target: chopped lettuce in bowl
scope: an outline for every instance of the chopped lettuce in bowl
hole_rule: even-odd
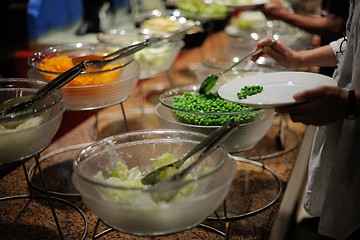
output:
[[[202,162],[193,169],[185,179],[167,182],[160,184],[142,186],[141,179],[147,174],[157,168],[175,161],[183,156],[198,143],[206,137],[206,135],[189,131],[166,129],[157,129],[155,130],[145,130],[115,135],[92,144],[78,154],[74,162],[73,184],[81,195],[83,200],[92,212],[108,225],[123,232],[143,236],[151,236],[169,234],[189,229],[199,224],[218,208],[225,198],[236,172],[235,164],[233,160],[221,146],[213,152]],[[158,195],[176,190],[176,194],[171,200],[159,201]],[[197,157],[186,161],[184,167]],[[175,169],[171,169],[165,173],[164,177]]]
[[[165,201],[158,198],[153,197],[151,187],[144,186],[141,181],[146,174],[146,173],[140,171],[139,165],[129,169],[123,161],[118,161],[116,164],[116,169],[112,170],[108,173],[108,177],[105,177],[102,171],[96,173],[93,178],[96,181],[113,186],[124,187],[124,190],[117,190],[99,187],[98,190],[101,196],[107,201],[129,203],[139,200],[139,196],[141,196],[141,200],[146,202],[150,201],[156,203]],[[195,193],[198,194],[197,190],[201,190],[196,182],[191,182],[183,185],[171,199],[173,201],[181,199]],[[178,160],[172,153],[165,153],[156,158],[151,158],[153,170],[177,161]],[[160,179],[164,180],[178,172],[190,164],[195,159],[188,159],[180,168],[170,167],[160,173]],[[132,191],[135,188],[141,188],[148,189],[150,194],[151,195]],[[193,179],[193,176],[190,174],[186,176],[187,180]],[[206,171],[207,167],[200,171],[202,172]],[[144,197],[145,195],[149,195],[150,198]],[[129,187],[129,191],[125,189]],[[167,190],[165,185],[165,191]]]

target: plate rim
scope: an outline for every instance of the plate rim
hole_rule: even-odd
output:
[[[203,0],[204,3],[209,4],[214,4],[223,6],[232,7],[253,7],[263,5],[270,2],[269,0],[253,0],[253,3],[239,4],[234,3],[234,4],[224,2],[217,0]]]
[[[219,96],[224,99],[229,101],[247,105],[256,108],[266,109],[267,108],[272,108],[281,106],[297,104],[301,102],[300,101],[296,101],[272,103],[250,103],[240,99],[236,99],[236,101],[234,101],[234,96],[230,97],[225,95],[224,92],[227,87],[228,88],[230,89],[229,85],[232,86],[238,82],[246,81],[246,80],[250,79],[249,81],[254,79],[254,80],[260,76],[267,75],[287,75],[291,74],[300,75],[310,75],[314,76],[316,75],[322,78],[323,79],[327,79],[328,81],[328,86],[337,86],[337,84],[336,80],[328,76],[317,73],[297,71],[283,71],[281,72],[261,73],[253,75],[242,77],[236,77],[235,79],[231,80],[219,87],[218,92]],[[310,88],[314,88],[322,85],[315,85],[315,83],[312,87],[310,83]],[[279,80],[285,82],[289,82],[286,80]],[[293,81],[295,80],[290,80]]]

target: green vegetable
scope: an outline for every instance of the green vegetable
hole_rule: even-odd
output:
[[[253,86],[245,86],[242,88],[240,90],[237,94],[237,97],[240,99],[244,99],[248,97],[249,96],[254,95],[263,91],[263,86],[255,85],[251,85]]]
[[[93,179],[100,182],[115,186],[118,186],[128,188],[142,188],[143,184],[140,182],[143,177],[143,173],[140,171],[138,166],[128,169],[127,165],[120,161],[116,163],[116,169],[109,171],[106,177],[101,170],[94,175]],[[124,189],[125,190],[117,190],[106,188],[98,187],[98,190],[101,194],[104,199],[114,202],[118,202],[131,204],[134,201],[142,201],[142,199],[139,199],[139,193],[136,191]],[[178,160],[173,154],[169,153],[165,153],[156,158],[149,159],[153,161],[152,165],[155,169],[165,165],[169,164]],[[195,191],[197,187],[197,183],[191,183],[186,185],[179,189],[178,193],[172,198],[172,201],[178,199],[185,197],[189,195]],[[180,169],[176,168],[167,168],[167,170],[161,172],[160,179],[165,179],[172,175],[176,173],[184,167],[186,167],[185,163]],[[186,179],[191,179],[192,177],[190,174],[186,176]],[[145,201],[150,200],[143,196]],[[153,199],[156,203],[159,200]]]
[[[167,51],[172,50],[167,46],[161,46],[157,47],[154,47],[146,48],[136,53],[135,52],[135,57],[141,64],[147,68],[151,68],[160,67],[165,64],[169,57],[169,52]]]
[[[257,25],[250,21],[245,20],[237,18],[235,18],[231,20],[232,24],[242,31],[249,33],[253,32],[251,31],[256,31]]]
[[[229,12],[229,9],[225,6],[218,5],[212,4],[206,4],[201,0],[183,0],[181,1],[177,1],[176,5],[178,9],[179,9],[184,13],[191,16],[200,17],[205,17],[209,19],[220,19],[226,17]]]
[[[216,93],[211,93],[205,94],[186,92],[180,96],[176,96],[173,100],[173,107],[184,111],[173,110],[174,115],[182,122],[195,125],[210,126],[218,126],[222,125],[230,119],[233,118],[239,123],[245,123],[253,121],[257,117],[259,113],[257,111],[252,113],[253,108],[245,105],[230,102],[223,99]],[[231,112],[242,112],[245,111],[244,113],[231,114]],[[185,112],[190,111],[192,112]],[[197,113],[190,113],[195,112]]]
[[[151,159],[153,162],[152,167],[153,165],[154,169],[159,168],[161,167],[177,161],[178,160],[173,154],[169,153],[166,153],[156,158]]]

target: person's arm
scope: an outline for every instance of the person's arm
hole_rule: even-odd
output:
[[[337,62],[336,57],[330,45],[325,45],[327,46],[324,46],[308,50],[299,51],[299,54],[301,58],[300,65],[301,67],[314,66],[324,67],[325,66],[336,66]]]
[[[327,16],[321,17],[309,16],[290,12],[285,8],[284,8],[280,2],[276,1],[270,1],[269,3],[264,5],[261,10],[268,19],[281,20],[289,24],[302,29],[308,32],[319,35],[324,37],[335,38],[339,37],[342,33],[342,29],[347,18],[341,16],[337,16],[333,14],[328,14]]]
[[[251,58],[255,62],[261,55],[266,54],[272,58],[280,65],[284,67],[293,69],[305,67],[320,66],[336,66],[337,62],[336,57],[333,50],[329,45],[313,49],[300,51],[295,51],[290,48],[282,42],[280,41],[270,47],[263,47],[269,42],[273,40],[271,38],[267,38],[258,42],[256,48],[263,48],[263,52]]]

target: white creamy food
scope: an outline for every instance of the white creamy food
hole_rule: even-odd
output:
[[[29,156],[36,153],[41,146],[38,146],[37,142],[43,142],[39,139],[41,136],[37,127],[43,122],[43,118],[40,116],[28,119],[23,122],[17,123],[18,125],[6,124],[0,125],[0,163],[16,161]]]

